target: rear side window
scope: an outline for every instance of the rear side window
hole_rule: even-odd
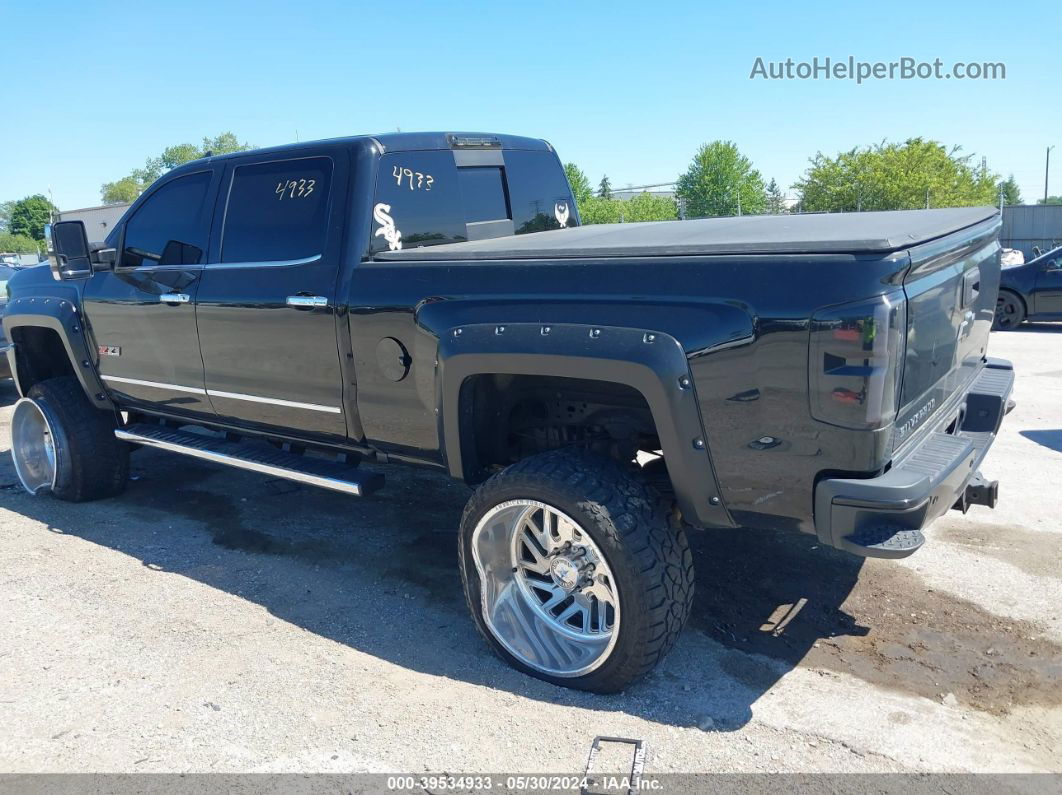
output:
[[[381,157],[377,180],[370,247],[371,253],[462,241],[466,239],[465,221],[462,209],[462,193],[452,151],[430,151],[398,152]]]
[[[135,212],[126,224],[121,263],[122,267],[134,267],[156,265],[198,264],[202,261],[207,244],[210,209],[207,197],[213,171],[203,171],[174,179],[153,192]]]
[[[563,169],[554,153],[546,151],[509,150],[505,152],[505,167],[515,233],[520,234],[574,226],[578,225],[574,204]]]
[[[327,233],[330,187],[333,168],[332,159],[325,157],[282,160],[238,167],[234,170],[224,218],[221,262],[258,262],[306,259],[323,253]]]

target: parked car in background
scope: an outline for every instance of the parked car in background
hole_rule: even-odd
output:
[[[0,319],[6,309],[8,297],[7,282],[19,269],[6,263],[0,264]],[[10,378],[11,374],[6,351],[9,344],[1,322],[0,325],[0,378]]]
[[[1012,330],[1026,320],[1049,321],[1062,321],[1062,245],[1019,265],[1003,265],[995,319],[993,328],[997,330]]]

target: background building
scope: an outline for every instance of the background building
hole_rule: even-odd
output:
[[[130,205],[126,203],[122,204],[106,205],[70,210],[59,211],[56,221],[69,221],[80,220],[84,222],[89,242],[99,242],[103,241],[120,219]]]

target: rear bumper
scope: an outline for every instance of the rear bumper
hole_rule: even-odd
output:
[[[984,489],[983,482],[975,479],[979,466],[998,433],[1003,417],[1014,406],[1010,399],[1014,378],[1011,362],[991,358],[968,390],[958,426],[949,434],[944,427],[937,428],[882,475],[867,479],[842,478],[821,480],[815,489],[815,525],[819,539],[825,544],[863,556],[902,557],[914,552],[922,543],[921,529],[952,507],[982,501],[967,494],[967,485],[974,481],[973,489]]]

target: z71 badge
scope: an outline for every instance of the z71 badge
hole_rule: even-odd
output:
[[[101,356],[121,356],[121,350],[120,346],[98,345],[98,354]]]

